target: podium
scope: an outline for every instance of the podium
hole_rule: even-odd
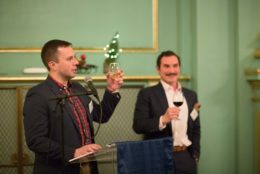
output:
[[[87,153],[83,155],[72,159],[68,161],[71,163],[86,163],[94,161],[96,161],[98,164],[100,172],[99,173],[101,174],[106,173],[117,174],[117,151],[116,144],[110,144],[110,145],[106,147],[101,149],[100,151],[93,153]]]
[[[163,138],[159,139],[138,141],[130,141],[118,142],[114,143],[107,147],[102,149],[96,153],[92,153],[86,154],[80,157],[76,158],[70,160],[71,163],[79,163],[96,161],[100,167],[100,164],[108,164],[107,168],[104,172],[100,171],[100,174],[108,174],[106,173],[115,174],[156,174],[160,173],[169,174],[173,174],[173,151],[172,138]]]

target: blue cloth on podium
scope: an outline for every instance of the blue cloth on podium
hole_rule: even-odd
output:
[[[162,138],[158,139],[139,141],[132,141],[118,142],[116,143],[117,149],[117,164],[118,174],[173,174],[173,147],[172,142],[173,142],[172,138]]]

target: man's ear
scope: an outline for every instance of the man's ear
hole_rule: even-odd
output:
[[[52,61],[49,61],[48,64],[49,69],[52,70],[56,68],[56,62]]]

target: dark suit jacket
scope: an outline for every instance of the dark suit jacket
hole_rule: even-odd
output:
[[[26,96],[23,112],[24,116],[24,125],[26,141],[29,148],[35,153],[34,174],[60,174],[62,169],[62,147],[61,118],[64,122],[64,158],[66,162],[65,169],[65,174],[79,174],[79,164],[69,164],[67,160],[73,158],[75,149],[81,147],[81,138],[78,125],[74,116],[72,108],[68,100],[65,100],[64,111],[62,115],[60,107],[57,107],[57,100],[51,100],[49,99],[62,93],[56,83],[48,76],[47,79],[38,85],[29,90]],[[120,95],[117,93],[115,94],[105,91],[102,102],[103,114],[101,122],[103,123],[108,121],[120,99]],[[78,97],[84,106],[86,108],[92,136],[93,136],[93,121],[99,121],[100,107],[93,102],[94,108],[90,116],[88,106],[91,100],[88,96],[84,95]],[[72,82],[72,93],[84,92],[86,90],[78,83]],[[97,173],[97,168],[95,167],[94,173]]]
[[[170,122],[166,128],[160,131],[159,128],[159,119],[166,111],[169,106],[167,101],[166,94],[160,82],[157,85],[140,90],[137,100],[135,108],[134,117],[133,128],[136,133],[144,134],[146,139],[162,138],[163,137],[172,136],[172,130]],[[190,114],[193,109],[194,105],[197,101],[197,97],[196,93],[192,91],[185,88],[182,88],[183,95],[185,96],[188,106],[189,115],[188,118],[188,125],[187,134],[190,141],[191,139],[192,145],[188,149],[192,156],[199,157],[200,151],[200,121],[198,116],[193,122]]]

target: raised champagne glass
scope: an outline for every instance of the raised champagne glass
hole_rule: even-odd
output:
[[[113,77],[114,79],[118,77],[120,75],[120,71],[121,71],[119,63],[115,62],[114,63],[110,63],[109,66],[108,72],[112,75],[112,79]]]

